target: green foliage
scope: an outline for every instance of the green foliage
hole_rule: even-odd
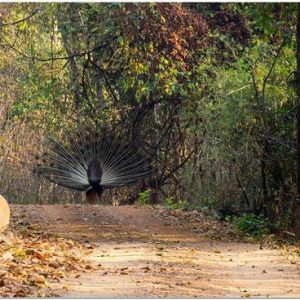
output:
[[[149,197],[151,190],[149,189],[147,189],[142,192],[140,192],[139,196],[138,201],[141,206],[145,206],[148,202],[149,201]]]
[[[165,200],[166,206],[171,209],[184,209],[186,208],[188,204],[187,200],[179,200],[177,203],[174,198],[175,197],[170,196],[168,197],[166,197]]]
[[[40,128],[51,134],[58,135],[66,128],[72,129],[79,123],[95,123],[107,126],[120,125],[128,135],[132,133],[147,144],[150,152],[156,155],[160,173],[167,177],[161,180],[165,194],[179,196],[166,198],[165,203],[169,208],[204,207],[216,211],[224,205],[231,204],[235,208],[260,208],[273,224],[280,223],[279,227],[288,227],[292,221],[295,187],[295,96],[293,82],[296,46],[295,39],[296,3],[241,3],[206,4],[114,3],[107,4],[93,3],[17,3],[8,5],[1,4],[1,23],[10,24],[18,20],[25,20],[9,26],[0,26],[0,36],[3,46],[0,50],[0,90],[1,119],[6,120],[3,129],[10,121],[23,122],[25,132],[29,123],[33,130]],[[149,189],[140,193],[139,202],[143,206],[149,202]],[[31,17],[27,18],[38,7],[38,12]],[[190,148],[194,150],[189,157]]]
[[[206,85],[206,91],[201,98],[195,99],[196,104],[192,111],[184,111],[189,117],[187,124],[194,132],[203,133],[201,151],[197,164],[187,164],[184,173],[190,196],[189,201],[197,201],[202,205],[206,205],[207,199],[214,199],[211,206],[217,208],[225,204],[233,204],[235,208],[244,208],[248,206],[245,196],[246,194],[250,207],[261,209],[264,201],[268,202],[263,213],[268,216],[271,223],[279,222],[282,228],[288,226],[291,215],[293,201],[288,200],[293,198],[294,186],[289,183],[295,176],[295,168],[289,166],[294,166],[296,152],[293,146],[294,136],[294,121],[293,114],[295,99],[295,94],[288,81],[291,76],[295,59],[294,55],[295,43],[285,44],[278,56],[280,44],[265,42],[266,36],[255,35],[255,43],[245,49],[244,53],[229,67],[216,67],[209,70],[215,75],[205,79]],[[265,173],[266,187],[264,197],[261,190],[262,184],[262,173],[263,163],[265,163]],[[196,124],[197,119],[201,118],[203,122]]]
[[[259,237],[263,235],[271,233],[270,232],[270,225],[268,219],[265,218],[261,216],[257,216],[253,214],[243,214],[242,216],[238,217],[234,217],[234,218],[233,222],[236,229],[240,234],[247,235],[255,237]]]

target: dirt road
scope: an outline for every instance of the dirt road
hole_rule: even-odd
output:
[[[194,221],[187,224],[182,217],[158,209],[129,206],[112,207],[68,205],[59,205],[45,206],[14,206],[12,210],[14,214],[27,214],[31,224],[42,230],[79,241],[92,250],[86,258],[91,266],[90,270],[71,273],[60,282],[50,284],[50,294],[67,297],[167,297],[238,297],[277,296],[300,297],[300,257],[290,250],[257,244],[211,239],[207,233],[211,227],[223,232],[223,225],[226,238],[226,224],[204,220],[202,215],[190,213],[187,217]]]

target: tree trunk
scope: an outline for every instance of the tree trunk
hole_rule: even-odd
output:
[[[296,163],[297,171],[297,193],[296,197],[295,222],[295,231],[296,235],[300,237],[300,4],[298,4],[297,23],[297,31],[296,36],[297,44],[296,57],[297,63],[296,78],[296,82],[297,104],[297,118],[296,122],[297,138],[297,165]]]
[[[266,160],[267,156],[266,151],[266,146],[264,146],[262,155],[261,160],[261,180],[263,196],[263,203],[262,208],[263,206],[263,211],[264,217],[268,217],[269,215],[269,209],[268,211],[269,203],[270,199],[269,198],[267,184],[266,165]]]
[[[80,38],[76,33],[76,31],[69,31],[65,24],[67,23],[70,26],[72,26],[73,30],[76,30],[78,26],[78,4],[71,3],[67,5],[65,10],[62,10],[59,16],[59,22],[61,35],[63,44],[69,57],[70,71],[70,89],[73,93],[74,101],[74,106],[76,110],[80,108],[82,104],[81,101],[81,87],[80,74],[76,60],[74,56],[78,52],[78,41]]]

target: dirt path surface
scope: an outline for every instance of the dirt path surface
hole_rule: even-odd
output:
[[[183,217],[177,212],[169,213],[164,210],[131,206],[112,207],[69,205],[33,206],[13,206],[11,212],[15,215],[26,215],[32,226],[40,230],[78,241],[90,249],[90,254],[84,258],[91,266],[90,270],[73,272],[59,282],[50,284],[49,292],[53,295],[68,297],[190,297],[255,297],[259,296],[282,297],[300,297],[300,260],[294,252],[287,249],[256,244],[210,239],[207,231],[212,227],[227,234],[226,224],[204,220],[203,216],[194,212],[187,214]],[[184,222],[185,218],[192,218],[193,222]]]

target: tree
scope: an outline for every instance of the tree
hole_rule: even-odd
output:
[[[296,39],[297,43],[296,56],[297,66],[295,79],[296,83],[297,103],[297,117],[296,121],[297,143],[297,194],[296,199],[295,222],[295,231],[298,236],[300,236],[300,4],[298,4],[297,22]]]

